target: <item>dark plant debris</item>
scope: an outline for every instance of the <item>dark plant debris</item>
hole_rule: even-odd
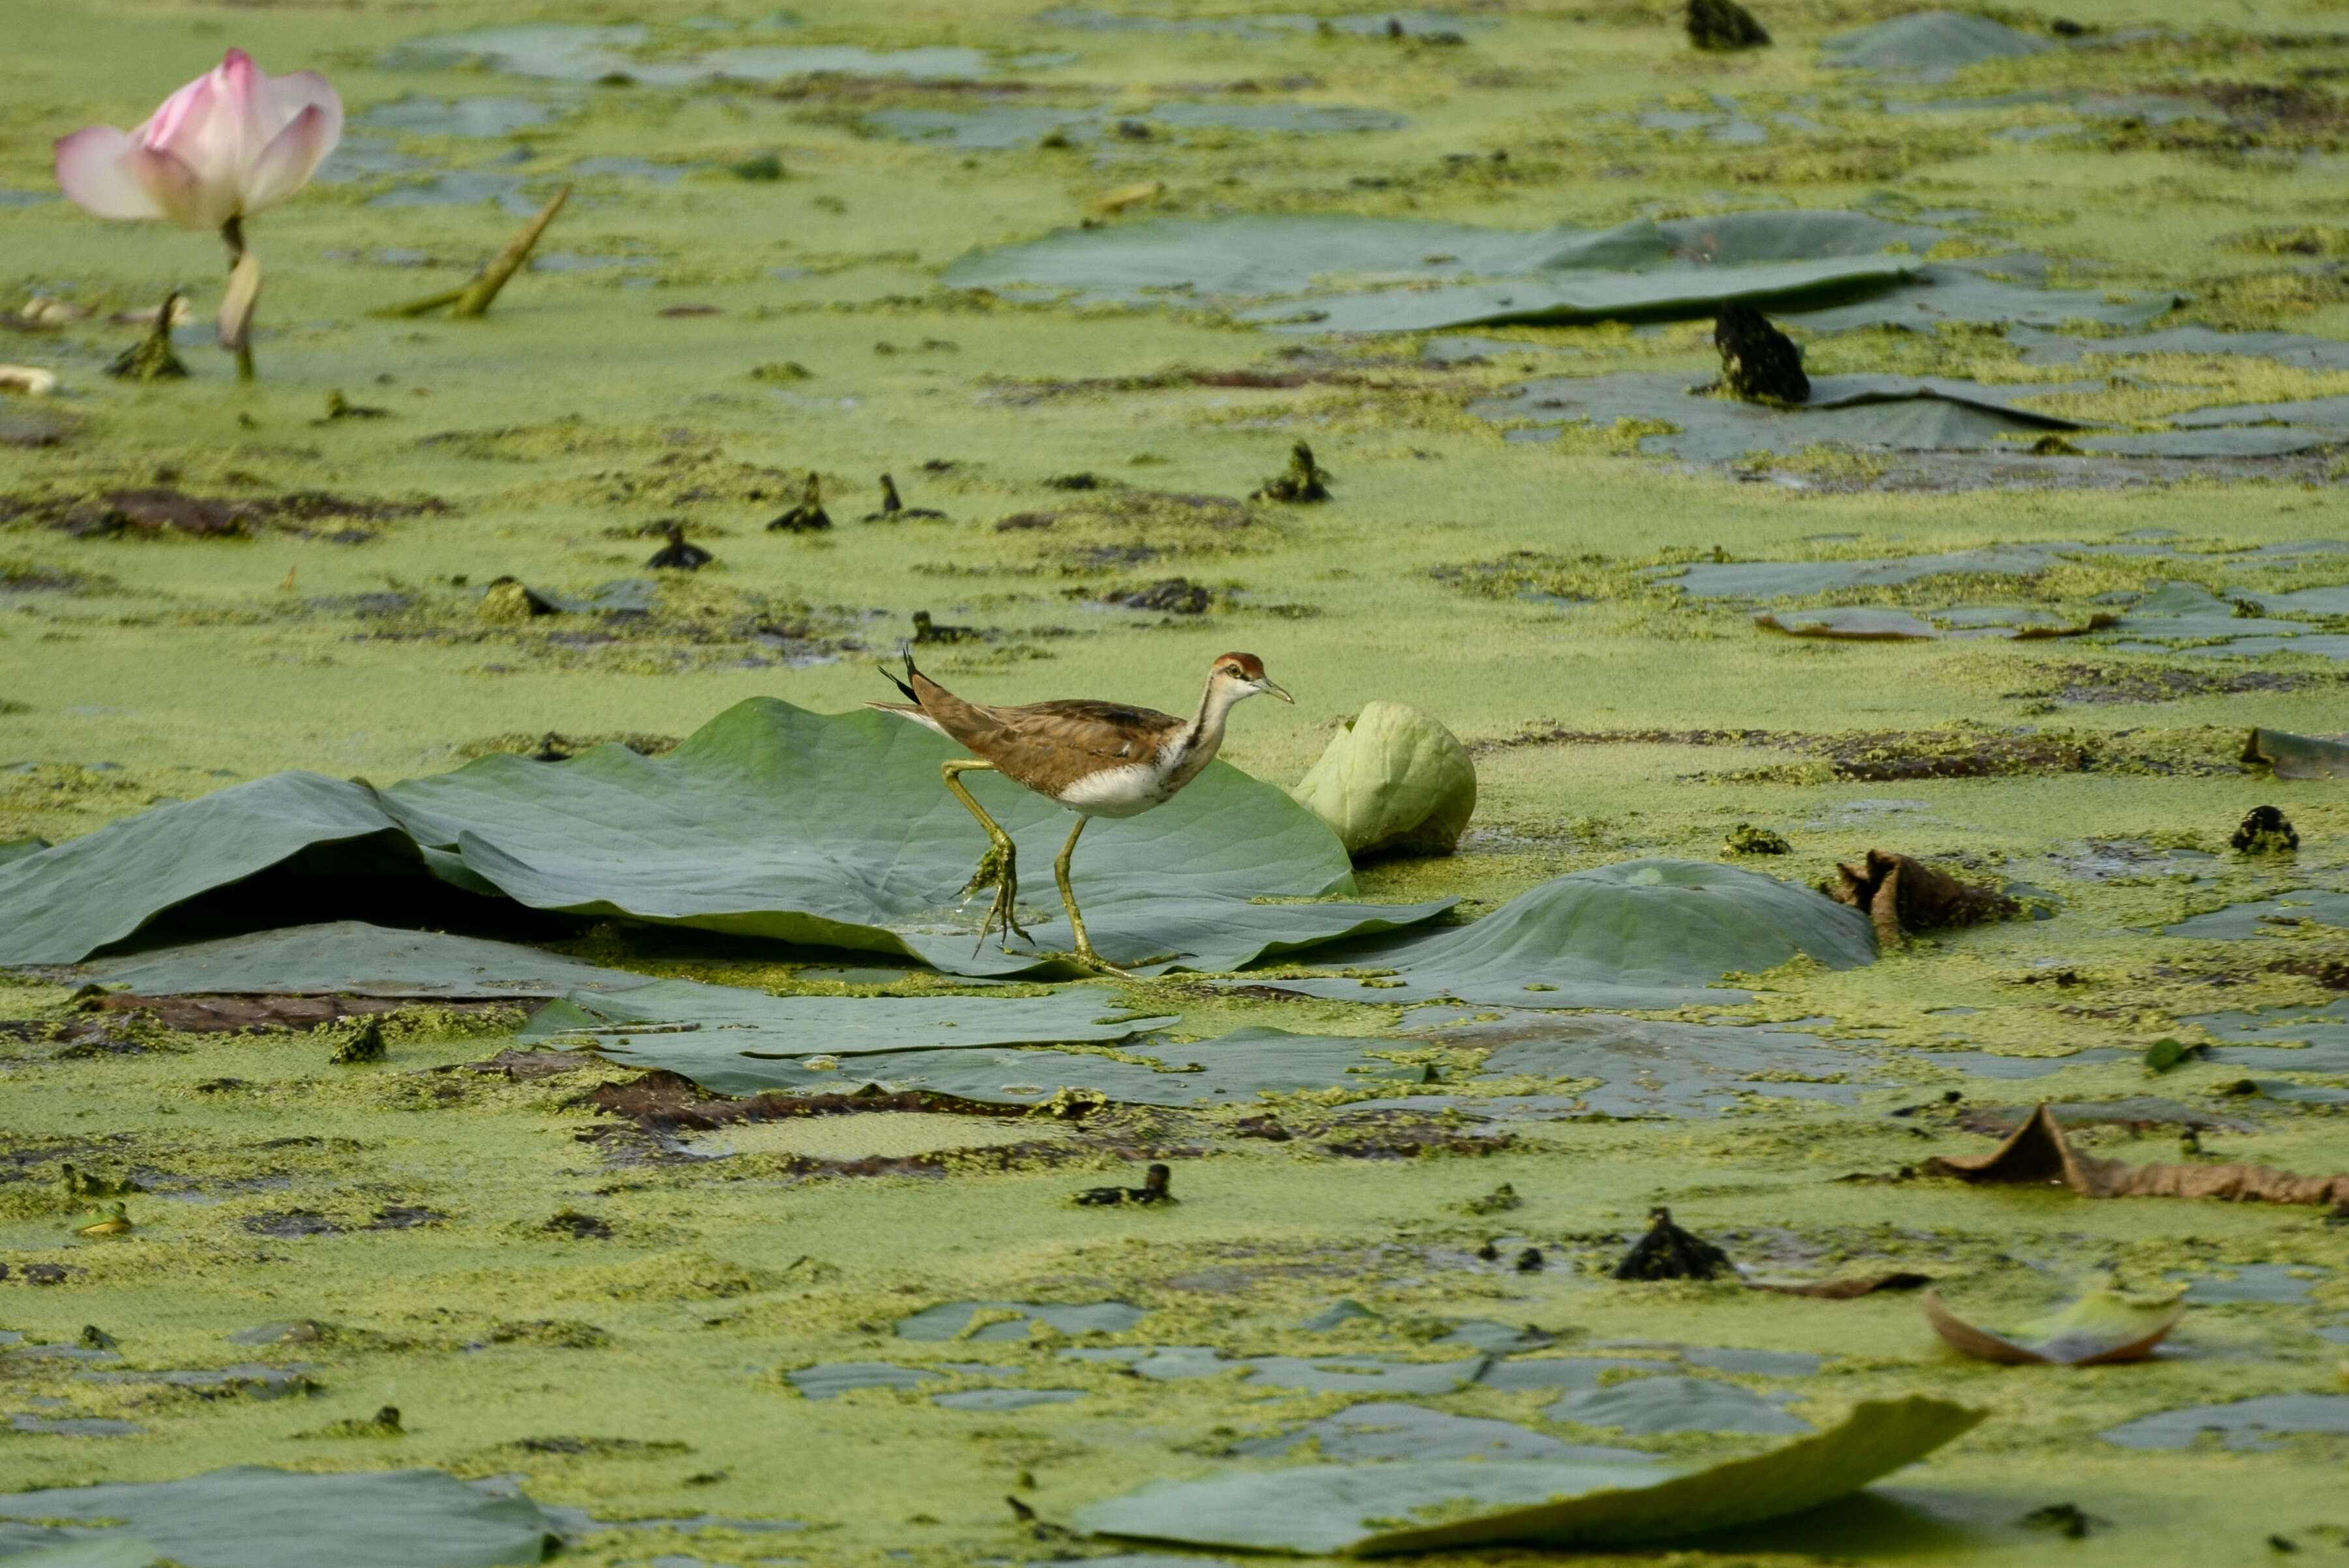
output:
[[[715,559],[710,552],[686,540],[681,523],[672,521],[663,524],[663,531],[667,542],[646,561],[647,568],[697,571]]]
[[[812,469],[806,474],[801,501],[768,522],[765,527],[771,531],[814,531],[827,530],[833,526],[832,521],[821,504],[821,485],[819,477]]]
[[[1309,445],[1300,440],[1293,445],[1288,468],[1284,473],[1266,481],[1249,499],[1292,504],[1324,502],[1332,499],[1327,486],[1332,476],[1318,466]]]
[[[1736,0],[1689,0],[1685,15],[1685,27],[1691,43],[1697,49],[1712,52],[1729,52],[1771,45],[1769,32]]]
[[[861,521],[890,521],[913,519],[943,520],[947,514],[933,508],[909,508],[904,504],[892,476],[885,473],[879,479],[882,499],[879,510],[864,515]]]
[[[1806,402],[1811,387],[1803,367],[1801,349],[1756,308],[1740,302],[1730,302],[1723,306],[1715,318],[1714,341],[1723,366],[1723,385],[1733,397],[1749,402],[1792,406]],[[1723,5],[1744,15],[1732,0],[1692,0],[1692,25],[1697,4]]]
[[[2297,850],[2300,842],[2299,834],[2279,807],[2262,804],[2248,812],[2230,838],[2230,848],[2241,852],[2254,854],[2289,853]]]
[[[1723,852],[1737,855],[1782,855],[1791,852],[1792,846],[1782,834],[1765,828],[1757,828],[1749,823],[1740,822],[1727,834],[1723,846]]]
[[[1164,1163],[1153,1163],[1146,1169],[1144,1184],[1139,1188],[1107,1186],[1086,1189],[1077,1194],[1073,1202],[1081,1205],[1094,1206],[1174,1202],[1170,1191],[1171,1169]]]
[[[2047,1531],[2071,1540],[2084,1539],[2095,1530],[2109,1528],[2110,1522],[2085,1512],[2073,1502],[2061,1502],[2036,1509],[2023,1515],[2018,1522],[2028,1528]]]
[[[172,348],[171,330],[183,296],[176,289],[167,294],[147,335],[108,364],[106,375],[139,382],[184,378],[189,373]]]
[[[1651,1211],[1651,1228],[1619,1263],[1610,1276],[1618,1281],[1711,1280],[1733,1273],[1733,1265],[1723,1250],[1679,1226],[1667,1207],[1658,1207]]]

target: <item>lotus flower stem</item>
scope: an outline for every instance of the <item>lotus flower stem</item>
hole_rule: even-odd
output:
[[[258,299],[259,261],[246,248],[241,217],[230,217],[220,231],[230,257],[230,282],[222,301],[219,331],[221,346],[235,354],[239,382],[252,382],[257,378],[250,340],[251,318]]]

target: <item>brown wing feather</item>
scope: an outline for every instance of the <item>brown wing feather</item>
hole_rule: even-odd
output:
[[[920,703],[919,716],[1020,785],[1055,798],[1071,783],[1102,769],[1144,762],[1188,721],[1148,708],[1091,699],[1057,700],[1019,707],[985,707],[961,699],[928,677],[909,668],[907,681]],[[906,712],[901,705],[872,704],[891,711]]]

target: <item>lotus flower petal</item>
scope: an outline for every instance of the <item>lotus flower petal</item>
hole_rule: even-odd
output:
[[[69,200],[98,217],[123,219],[142,219],[164,216],[164,211],[144,181],[132,158],[138,150],[129,135],[114,127],[94,126],[56,142],[56,169],[59,185]]]
[[[340,112],[330,115],[317,105],[304,108],[265,147],[253,167],[245,186],[243,211],[252,214],[272,205],[300,190],[339,139]]]

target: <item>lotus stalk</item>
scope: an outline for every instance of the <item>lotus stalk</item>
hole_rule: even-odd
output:
[[[242,50],[231,49],[220,67],[177,90],[135,131],[97,125],[56,142],[56,175],[66,196],[97,217],[122,220],[165,220],[183,228],[219,233],[229,253],[230,275],[218,315],[218,342],[236,358],[240,381],[254,378],[250,331],[262,284],[262,263],[246,241],[245,221],[300,191],[340,140],[345,115],[339,97],[323,76],[309,70],[269,77]]]

